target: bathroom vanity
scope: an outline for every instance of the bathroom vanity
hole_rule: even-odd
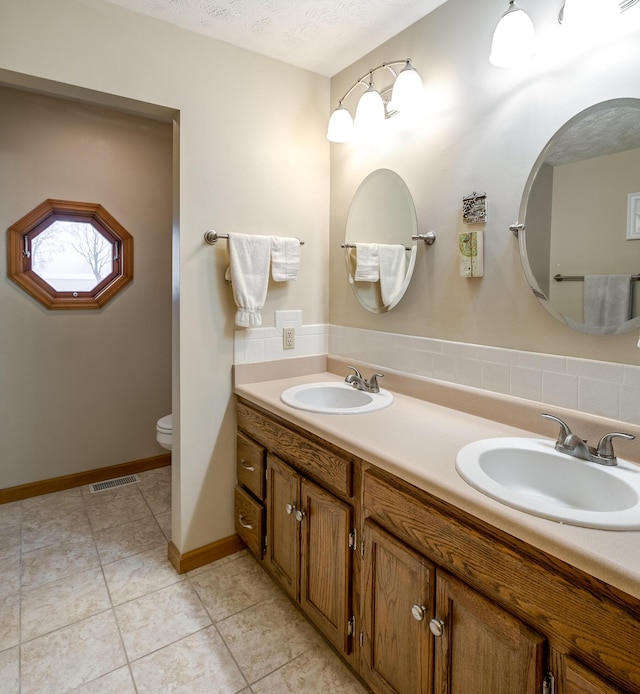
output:
[[[527,515],[488,499],[464,483],[454,470],[455,451],[467,442],[492,436],[533,435],[531,431],[398,393],[389,409],[365,415],[317,415],[288,408],[278,398],[285,387],[310,380],[309,376],[237,385],[238,483],[236,490],[236,529],[252,552],[338,652],[374,692],[476,694],[552,694],[589,694],[640,693],[640,532],[609,532],[568,526]],[[505,402],[495,404],[494,411],[502,411]]]

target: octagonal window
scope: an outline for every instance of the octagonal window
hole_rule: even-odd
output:
[[[133,274],[133,238],[100,204],[47,200],[9,228],[9,276],[32,296],[49,308],[71,309],[76,308],[99,308],[131,281]]]

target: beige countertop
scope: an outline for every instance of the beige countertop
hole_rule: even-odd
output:
[[[563,524],[520,512],[487,497],[464,482],[455,469],[456,453],[462,446],[479,439],[510,436],[549,438],[533,431],[506,424],[395,391],[393,405],[381,411],[357,415],[318,414],[291,408],[280,401],[280,394],[284,389],[304,383],[320,381],[340,381],[344,378],[327,371],[249,383],[236,379],[235,393],[247,400],[358,456],[514,536],[586,572],[635,597],[640,598],[640,531],[604,531]]]

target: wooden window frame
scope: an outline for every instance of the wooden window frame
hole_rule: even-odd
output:
[[[133,236],[100,204],[47,199],[8,229],[8,276],[26,292],[49,309],[100,309],[133,279]],[[89,223],[108,240],[115,252],[113,260],[113,271],[90,291],[57,291],[32,269],[31,240],[57,220],[74,222]]]

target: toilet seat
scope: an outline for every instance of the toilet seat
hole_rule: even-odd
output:
[[[164,448],[171,451],[172,445],[172,433],[173,429],[172,424],[172,415],[170,414],[158,419],[156,427],[156,438],[159,444]]]

